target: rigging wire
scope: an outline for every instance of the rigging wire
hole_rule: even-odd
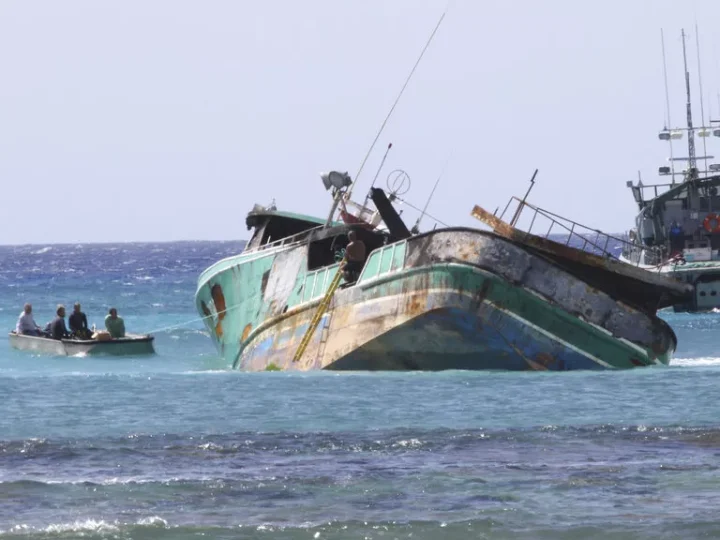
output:
[[[407,201],[396,195],[395,194],[394,198],[400,201],[404,204],[417,211],[422,213],[423,210],[415,206]],[[428,217],[434,221],[446,227],[449,227],[449,225],[436,218],[429,214],[430,213],[425,212],[424,215]]]
[[[706,123],[705,125],[704,105],[703,90],[701,70],[700,49],[699,34],[697,22],[695,20],[696,48],[697,52],[698,72],[700,94],[701,122],[702,128],[705,129]],[[705,166],[705,174],[708,174],[708,163],[706,143],[707,137],[703,136],[703,154]]]
[[[407,78],[402,88],[390,110],[384,120],[360,166],[345,195],[345,199],[349,200],[354,186],[360,175],[373,149],[393,112],[419,64],[428,48],[448,11],[448,6],[441,16],[421,53]]]

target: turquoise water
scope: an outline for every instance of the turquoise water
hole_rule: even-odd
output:
[[[673,365],[620,372],[524,373],[234,373],[220,360],[199,321],[156,334],[157,357],[119,359],[37,357],[10,349],[4,333],[0,350],[0,540],[11,538],[390,538],[553,538],[708,538],[720,536],[720,398],[720,315],[663,314],[677,332],[680,347]],[[49,321],[55,304],[81,301],[90,321],[99,325],[110,304],[118,308],[130,332],[147,332],[197,319],[192,300],[197,274],[209,264],[240,249],[239,243],[183,243],[146,245],[0,247],[0,325],[10,330],[25,301],[32,301],[38,323]]]

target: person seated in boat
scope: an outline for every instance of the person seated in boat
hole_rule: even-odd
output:
[[[359,240],[355,231],[351,230],[348,234],[348,238],[349,242],[345,250],[345,261],[343,267],[343,275],[346,282],[354,282],[358,279],[366,258],[366,247],[363,241]]]
[[[106,329],[112,338],[121,338],[125,337],[125,328],[123,319],[117,315],[117,311],[114,307],[110,308],[109,313],[105,319],[105,325]]]
[[[16,326],[16,334],[20,335],[39,336],[43,335],[41,328],[36,324],[32,312],[32,306],[30,303],[26,303],[18,319]]]
[[[92,333],[88,327],[87,318],[85,314],[81,310],[81,304],[76,302],[73,307],[73,312],[70,316],[68,321],[71,334],[78,339],[90,339]]]
[[[49,324],[48,332],[50,337],[53,339],[59,340],[70,337],[66,326],[64,317],[66,313],[64,305],[58,305],[56,312],[56,317]]]

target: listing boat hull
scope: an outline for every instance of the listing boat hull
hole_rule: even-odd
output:
[[[372,251],[356,284],[337,290],[300,359],[293,360],[339,265],[335,264],[308,273],[308,241],[244,254],[219,262],[201,275],[196,296],[196,304],[221,355],[236,368],[251,371],[274,370],[443,370],[450,369],[555,370],[628,368],[669,363],[678,342],[671,328],[651,310],[616,298],[542,255],[497,234],[474,229],[450,228],[414,236]],[[634,280],[645,286],[644,297],[662,294],[663,284],[640,283],[645,275],[618,276],[609,271],[597,283]]]
[[[13,332],[8,335],[11,348],[58,356],[93,355],[124,356],[150,355],[155,353],[153,344],[154,336],[148,335],[129,335],[125,337],[105,341],[66,339],[58,340],[42,337],[19,335]]]

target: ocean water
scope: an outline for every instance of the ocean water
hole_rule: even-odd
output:
[[[109,306],[116,305],[130,332],[156,331],[156,356],[148,358],[45,357],[11,350],[3,331],[0,344],[0,539],[58,538],[157,539],[173,538],[384,539],[404,538],[587,539],[711,538],[720,536],[720,314],[663,314],[678,334],[679,349],[673,365],[619,372],[523,373],[241,373],[231,371],[217,355],[192,306],[196,275],[212,262],[240,250],[240,243],[194,243],[0,247],[0,326],[10,331],[25,301],[33,302],[37,323],[48,322],[57,303],[81,302],[90,322],[100,325]]]

